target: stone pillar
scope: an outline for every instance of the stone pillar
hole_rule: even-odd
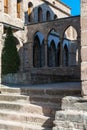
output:
[[[63,40],[60,36],[60,67],[64,66],[63,65]]]
[[[80,43],[81,40],[79,35],[77,39],[78,52],[78,64],[80,67],[81,59],[81,52],[80,54],[81,50],[81,43],[80,45],[81,41]]]
[[[82,87],[81,85],[82,89],[82,96],[87,98],[87,0],[81,0],[81,73]]]
[[[47,45],[48,41],[46,40],[44,41],[45,47],[45,67],[47,67]]]
[[[0,24],[0,84],[1,82],[1,58],[2,50],[3,44],[2,46],[2,41],[3,29],[3,24]]]
[[[29,58],[28,56],[29,59],[29,68],[33,68],[33,42],[29,42],[28,45]]]

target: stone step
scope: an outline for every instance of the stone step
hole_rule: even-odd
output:
[[[83,130],[86,128],[84,127],[86,120],[85,122],[85,118],[87,121],[87,112],[80,111],[76,110],[72,111],[74,110],[67,110],[63,111],[58,111],[56,112],[55,121],[54,120],[55,128],[54,126],[53,130],[63,130],[61,129],[66,130],[70,129],[69,130],[71,129],[72,130]]]
[[[37,103],[38,104],[42,103],[46,104],[44,103],[49,104],[57,105],[61,103],[62,96],[54,96],[50,95],[52,96],[46,95],[47,96],[39,95],[34,95],[30,96],[22,95],[17,95],[13,94],[15,95],[11,94],[6,94],[8,93],[4,94],[0,94],[0,101],[21,101],[31,103]]]
[[[74,110],[75,111],[71,110],[64,110],[66,111],[60,110],[62,111],[56,111],[55,118],[55,120],[61,122],[62,121],[66,121],[75,122],[82,123],[84,119],[83,117],[83,113],[87,118],[87,112],[80,111]]]
[[[1,110],[5,109],[8,110],[12,110],[22,112],[28,113],[27,112],[35,114],[37,114],[35,113],[47,116],[54,116],[55,115],[55,111],[59,109],[58,106],[49,105],[48,103],[48,105],[40,104],[39,105],[35,104],[26,103],[20,102],[14,102],[0,101],[0,108]]]
[[[0,130],[51,130],[51,128],[45,128],[38,125],[33,124],[29,123],[30,124],[16,122],[12,121],[0,120]]]
[[[16,122],[27,123],[25,124],[33,123],[41,126],[46,127],[52,128],[53,126],[53,124],[54,118],[45,116],[43,115],[28,113],[22,113],[18,111],[18,112],[11,111],[1,110],[0,111],[0,119],[3,120],[7,120]]]
[[[87,111],[87,99],[83,99],[82,97],[77,97],[73,96],[75,97],[71,96],[67,96],[63,98],[62,101],[62,107],[61,105],[62,110],[77,110],[82,111],[80,110],[84,111]]]
[[[0,94],[0,101],[29,101],[29,96],[21,95],[13,94],[9,94],[5,93],[7,94]]]
[[[79,95],[81,93],[81,89],[80,86],[81,88],[80,82],[71,82],[69,83],[66,82],[62,83],[48,84],[32,85],[7,85],[9,86],[5,85],[1,85],[1,93],[11,93],[18,94],[16,93],[23,95],[30,95],[28,96],[35,95],[45,95],[43,96],[48,95],[53,95],[51,96],[55,95],[57,96],[58,95],[63,95],[61,96],[70,95]]]
[[[21,94],[21,92],[20,88],[15,88],[5,85],[1,85],[1,89],[0,87],[1,93],[6,93],[4,94],[8,93],[17,94]]]

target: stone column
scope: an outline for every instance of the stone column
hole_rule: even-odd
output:
[[[33,68],[33,42],[29,42],[28,45],[29,58],[28,56],[29,59],[29,68]]]
[[[63,38],[60,37],[60,67],[64,66],[63,65]]]
[[[48,41],[46,40],[44,41],[45,47],[45,67],[47,67],[47,45]]]
[[[77,39],[78,51],[78,64],[80,67],[81,59],[81,52],[80,54],[81,50],[81,43],[80,45],[81,41],[80,43],[81,40],[79,35]]]
[[[86,98],[87,98],[87,0],[81,0],[81,73],[82,87],[81,85],[82,89],[82,96]]]
[[[0,84],[1,82],[1,58],[2,50],[3,44],[2,46],[2,41],[3,29],[3,24],[0,24]]]

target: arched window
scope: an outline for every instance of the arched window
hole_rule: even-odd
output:
[[[54,41],[52,40],[49,48],[48,49],[48,66],[51,67],[55,67],[56,65],[56,50]]]
[[[31,22],[32,18],[31,12],[32,14],[32,9],[33,5],[32,2],[29,2],[28,5],[28,21]]]
[[[21,14],[21,0],[17,0],[17,18],[20,18]]]
[[[58,57],[60,53],[60,47],[59,50],[57,49],[59,41],[59,33],[57,32],[53,29],[51,29],[51,30],[48,34],[48,41],[47,46],[48,44],[47,53],[47,62],[49,67],[54,67],[59,65],[59,59],[58,61],[59,58]]]
[[[46,16],[46,20],[49,21],[50,19],[50,13],[51,12],[47,11]]]
[[[70,66],[79,64],[77,63],[76,54],[76,48],[80,48],[78,46],[80,45],[76,43],[78,43],[77,36],[78,38],[78,35],[76,29],[72,26],[68,26],[64,32],[64,38],[65,40],[63,41],[67,41],[64,43],[67,43],[67,46],[69,50],[69,56],[68,60],[70,60],[68,62]],[[65,46],[65,45],[64,44],[64,46]],[[67,48],[66,47],[66,49],[67,49]],[[78,51],[79,51],[79,50],[78,49]],[[78,60],[78,62],[79,62],[79,61]]]
[[[8,13],[8,0],[4,0],[4,12],[7,13]]]
[[[66,45],[64,47],[64,56],[63,54],[64,61],[63,59],[64,66],[68,66],[68,49]]]
[[[40,6],[38,9],[38,22],[42,22],[42,8]]]
[[[54,20],[57,19],[57,15],[55,14],[54,16]]]

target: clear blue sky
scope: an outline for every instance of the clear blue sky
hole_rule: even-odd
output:
[[[73,16],[76,15],[80,15],[80,0],[61,0],[61,1],[71,7],[71,13]]]

